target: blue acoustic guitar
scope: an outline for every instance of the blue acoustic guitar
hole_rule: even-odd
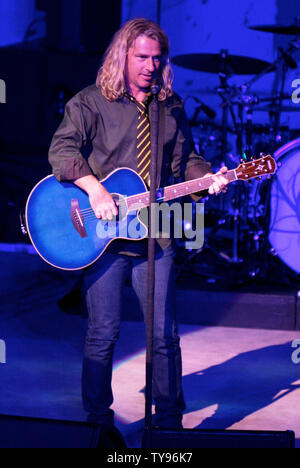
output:
[[[115,239],[119,238],[138,241],[148,236],[147,222],[142,214],[149,205],[149,192],[140,176],[133,170],[126,168],[121,168],[114,171],[101,181],[106,190],[110,192],[118,206],[119,215],[112,221],[101,220],[96,217],[90,205],[88,195],[71,182],[58,182],[53,175],[49,175],[38,183],[31,192],[28,198],[26,206],[26,219],[27,231],[33,245],[37,252],[46,262],[55,267],[66,270],[76,270],[84,268],[92,264],[102,255],[109,244]],[[235,169],[228,171],[225,175],[229,182],[237,180],[246,180],[275,172],[276,164],[273,158],[269,155],[256,160],[241,164]],[[211,175],[169,186],[157,190],[157,204],[209,189],[212,182]]]

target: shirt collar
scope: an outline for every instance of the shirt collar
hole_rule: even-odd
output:
[[[150,91],[146,94],[146,95],[142,103],[147,106],[150,104],[152,97],[152,95]],[[125,97],[131,101],[135,103],[139,102],[126,90],[124,94]]]

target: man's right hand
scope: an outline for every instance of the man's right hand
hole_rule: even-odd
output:
[[[88,194],[91,206],[95,214],[98,219],[108,220],[112,220],[118,213],[118,209],[116,205],[112,196],[98,180],[93,175],[89,175],[78,179],[74,182],[78,187],[82,189]]]

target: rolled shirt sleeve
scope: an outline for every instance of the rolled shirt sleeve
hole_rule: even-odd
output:
[[[52,167],[54,176],[60,181],[67,180],[75,180],[81,177],[92,174],[91,168],[83,155],[85,147],[89,139],[93,138],[96,131],[96,120],[94,112],[91,109],[87,100],[83,100],[82,96],[77,95],[66,104],[64,117],[60,125],[54,135],[49,150],[49,161]]]

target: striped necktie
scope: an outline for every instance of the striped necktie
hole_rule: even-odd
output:
[[[150,187],[150,168],[151,150],[150,127],[150,122],[148,114],[147,104],[143,102],[139,102],[130,95],[130,98],[136,105],[139,111],[138,121],[137,128],[137,169],[138,173],[142,178],[148,187]]]

